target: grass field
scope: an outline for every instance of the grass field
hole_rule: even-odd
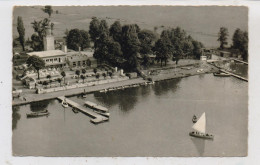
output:
[[[146,6],[132,7],[128,6],[100,7],[91,6],[87,7],[78,7],[74,6],[68,7],[63,7],[53,6],[54,12],[50,20],[55,24],[54,31],[55,37],[63,37],[66,29],[70,29],[75,28],[88,30],[89,24],[93,15],[101,19],[106,19],[106,20],[110,26],[114,21],[119,20],[123,24],[127,24],[136,23],[142,28],[153,30],[156,25],[159,33],[163,28],[179,26],[185,30],[195,39],[200,40],[206,47],[214,47],[218,46],[217,38],[217,34],[221,26],[227,27],[230,35],[229,39],[229,43],[231,43],[231,39],[234,31],[237,27],[243,30],[248,30],[248,9],[245,7],[186,7],[154,6]],[[41,10],[42,6],[26,6],[22,7],[15,7],[13,11],[13,36],[18,37],[16,26],[17,17],[20,16],[23,18],[24,24],[26,31],[26,39],[32,35],[33,31],[31,24],[32,20],[40,20],[49,16]],[[58,9],[59,14],[54,13]]]

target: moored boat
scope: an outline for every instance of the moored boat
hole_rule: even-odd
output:
[[[107,91],[107,89],[103,89],[103,90],[98,91],[101,93],[106,93]]]
[[[191,136],[201,138],[209,139],[213,139],[215,137],[211,134],[206,133],[206,117],[205,112],[204,112],[199,119],[193,126],[192,128],[197,131],[193,131],[188,134]]]
[[[137,87],[141,85],[138,84],[133,84],[132,87]]]
[[[150,81],[146,83],[148,84],[151,85],[149,84],[154,84],[156,82],[152,81]]]
[[[68,102],[67,104],[66,99],[64,99],[61,104],[63,104],[61,105],[65,108],[69,107]]]
[[[108,88],[108,91],[113,91],[117,89],[113,87],[114,88]]]
[[[72,110],[74,113],[78,113],[78,110],[74,107],[73,106]]]
[[[48,112],[48,110],[43,110],[45,111],[36,112],[28,113],[26,114],[27,118],[39,117],[43,116],[47,116],[51,113]]]
[[[214,76],[223,77],[228,77],[232,75],[225,73],[224,73],[213,73]]]

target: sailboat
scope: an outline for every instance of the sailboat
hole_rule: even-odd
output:
[[[192,127],[192,128],[197,131],[194,131],[190,132],[189,135],[195,137],[209,139],[213,139],[214,137],[213,135],[206,133],[206,116],[205,111],[198,120]]]

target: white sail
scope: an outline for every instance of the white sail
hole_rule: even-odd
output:
[[[206,131],[206,117],[205,112],[204,112],[199,119],[193,126],[192,128],[196,130],[197,131],[202,132],[200,133],[205,133]]]

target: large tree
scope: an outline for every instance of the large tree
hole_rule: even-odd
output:
[[[45,63],[43,59],[35,55],[34,55],[32,56],[31,56],[28,58],[26,62],[28,66],[31,66],[37,70],[38,75],[38,79],[40,79],[39,74],[39,70],[44,68],[45,67]]]
[[[53,12],[52,6],[48,5],[46,5],[43,9],[42,8],[43,12],[47,13],[49,15],[49,19],[50,18]]]
[[[17,30],[19,34],[19,41],[23,49],[24,52],[25,48],[25,29],[23,23],[22,17],[18,16],[17,21]]]
[[[105,33],[104,33],[96,40],[95,44],[96,46],[95,51],[93,55],[93,57],[97,59],[98,62],[102,62],[107,56],[108,54],[108,50],[109,36]]]
[[[232,40],[233,42],[232,48],[239,50],[239,51],[241,54],[244,60],[248,60],[248,33],[245,31],[243,31],[238,28],[238,29],[235,30]]]
[[[143,54],[148,54],[152,53],[152,48],[154,45],[156,38],[156,36],[153,31],[144,29],[145,30],[141,30],[138,34],[138,38],[140,42],[140,53]]]
[[[167,60],[171,57],[173,52],[173,48],[172,43],[171,43],[169,38],[164,37],[164,38],[159,39],[155,44],[155,52],[157,61],[160,61],[161,62],[161,66],[162,66],[162,62],[164,61],[166,66],[167,62]]]
[[[100,21],[95,17],[93,17],[91,23],[90,21],[89,32],[90,36],[93,42],[95,43],[98,38],[99,38],[100,34]]]
[[[64,83],[65,85],[65,81],[66,73],[67,72],[63,71],[62,70],[61,75],[64,80]]]
[[[124,57],[124,58],[128,59],[132,56],[137,56],[135,55],[139,52],[140,46],[140,42],[138,38],[138,35],[136,29],[136,25],[124,25],[122,28],[122,37],[121,46]]]
[[[90,38],[88,32],[84,30],[74,29],[73,29],[69,31],[67,37],[66,36],[67,44],[67,45],[69,49],[78,50],[80,46],[82,49],[90,47]]]
[[[101,19],[99,29],[100,33],[99,37],[100,35],[106,33],[104,34],[109,35],[109,30],[108,25],[106,21],[107,20],[102,20]]]
[[[221,27],[219,32],[218,35],[218,40],[220,43],[220,49],[224,49],[225,45],[229,44],[228,43],[227,40],[228,38],[227,37],[229,36],[228,29],[225,27]]]
[[[115,21],[110,27],[109,32],[110,30],[110,36],[113,36],[111,37],[115,40],[113,41],[120,42],[121,42],[122,28],[122,27],[119,21]]]
[[[50,24],[50,20],[46,18],[44,19],[39,21],[33,20],[35,21],[31,23],[35,33],[31,36],[31,38],[32,42],[31,42],[33,50],[38,51],[42,51],[44,48],[43,41],[43,37],[46,36],[47,30],[49,28]],[[54,25],[55,24],[51,25],[54,26]]]
[[[194,48],[193,49],[193,54],[198,60],[200,58],[201,54],[201,48],[203,47],[202,43],[199,42],[195,40],[193,40],[192,43]]]

